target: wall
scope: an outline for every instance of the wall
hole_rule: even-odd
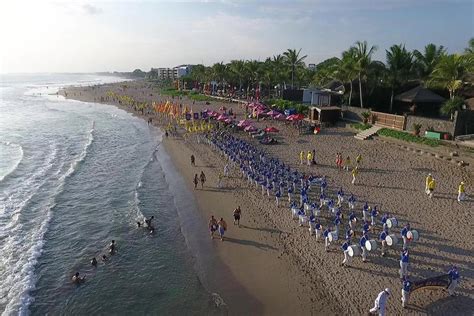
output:
[[[454,122],[449,120],[431,118],[416,116],[408,115],[406,123],[406,130],[413,131],[413,123],[422,124],[421,131],[422,135],[429,127],[433,127],[434,130],[438,132],[447,132],[453,135],[454,133]]]
[[[343,119],[345,119],[351,121],[357,121],[361,122],[363,121],[363,117],[361,115],[362,111],[363,112],[371,111],[370,110],[366,108],[355,107],[351,106],[342,106],[342,111]]]
[[[470,110],[464,110],[466,111],[456,112],[455,117],[455,124],[454,131],[453,135],[456,136],[463,135],[474,134],[474,111]]]

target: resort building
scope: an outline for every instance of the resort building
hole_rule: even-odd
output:
[[[180,65],[173,68],[152,68],[151,71],[153,71],[157,73],[157,79],[162,80],[174,80],[190,74],[192,67],[192,65]]]

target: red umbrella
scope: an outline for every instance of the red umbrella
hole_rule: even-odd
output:
[[[251,125],[250,125],[246,127],[245,128],[244,130],[248,132],[255,131],[256,129],[257,128]]]
[[[274,115],[274,119],[279,120],[286,120],[286,116],[283,114],[279,114],[275,116]]]
[[[279,132],[279,130],[277,128],[273,127],[272,127],[265,128],[265,131],[268,132]]]
[[[266,114],[272,116],[278,116],[276,115],[282,114],[280,112],[273,110],[270,111]]]
[[[224,120],[224,122],[229,124],[232,123],[233,120],[230,118],[228,118]]]
[[[251,121],[247,120],[243,120],[239,121],[239,122],[237,126],[242,127],[246,127],[250,125],[251,123]]]
[[[288,115],[287,120],[292,121],[296,121],[304,119],[304,115],[300,114],[294,114],[289,116]]]
[[[217,119],[217,120],[221,121],[225,121],[227,118],[228,117],[223,114],[222,114],[218,116]]]

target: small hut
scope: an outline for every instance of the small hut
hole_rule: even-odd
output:
[[[421,86],[417,86],[417,87],[395,96],[395,100],[407,103],[411,103],[410,112],[415,113],[418,109],[426,113],[437,114],[439,109],[439,105],[445,101],[445,99],[432,91],[426,88]]]

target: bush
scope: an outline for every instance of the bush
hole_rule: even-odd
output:
[[[427,145],[433,147],[439,146],[441,143],[439,140],[426,138],[422,137],[418,137],[410,133],[384,128],[377,132],[378,135],[383,136],[390,137],[406,141],[408,142],[419,143]]]
[[[360,130],[365,130],[371,128],[372,126],[371,124],[355,123],[353,124],[350,125],[350,126],[355,129]]]
[[[440,109],[441,114],[444,115],[453,115],[455,111],[460,110],[461,110],[464,104],[464,99],[460,97],[457,96],[452,99],[447,100],[442,106]]]

